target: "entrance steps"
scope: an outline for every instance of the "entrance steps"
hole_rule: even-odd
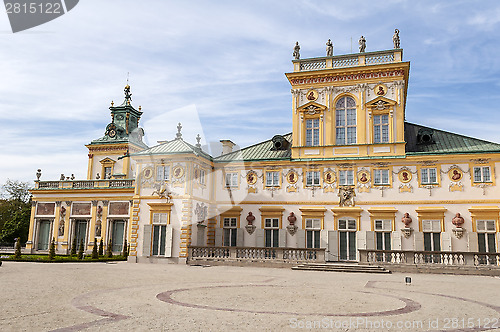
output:
[[[310,263],[302,264],[292,267],[292,270],[303,270],[316,271],[339,272],[344,272],[367,273],[390,273],[392,272],[380,266],[368,265],[350,264],[332,263],[322,264]]]

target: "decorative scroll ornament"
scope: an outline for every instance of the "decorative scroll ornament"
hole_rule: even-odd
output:
[[[252,212],[249,212],[246,218],[247,224],[245,227],[245,228],[250,235],[255,231],[256,227],[253,223],[255,221],[255,217]]]
[[[412,224],[412,219],[409,215],[409,213],[405,213],[401,220],[404,223],[405,227],[401,229],[401,231],[405,238],[409,238],[413,229],[410,226],[411,222]]]
[[[347,186],[340,186],[338,195],[340,199],[339,201],[339,205],[340,207],[351,206],[351,207],[355,205],[354,202],[355,192],[353,187]]]
[[[287,218],[288,222],[289,220],[289,224],[287,227],[288,232],[293,236],[296,232],[297,232],[298,228],[295,224],[295,223],[297,219],[293,212],[290,212],[290,214]]]
[[[460,213],[456,213],[455,217],[452,220],[452,224],[456,226],[452,231],[455,236],[457,239],[461,239],[463,236],[465,232],[465,230],[462,226],[464,223],[465,222],[463,217],[461,217]]]

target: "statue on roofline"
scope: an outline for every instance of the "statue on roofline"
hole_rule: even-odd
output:
[[[295,46],[294,49],[293,55],[294,59],[298,60],[299,58],[300,60],[300,49],[299,42],[297,41]]]

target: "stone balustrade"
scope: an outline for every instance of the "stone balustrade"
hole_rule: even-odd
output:
[[[360,249],[360,263],[369,264],[406,264],[420,266],[433,265],[475,267],[482,266],[495,267],[500,269],[500,253],[461,252],[445,252],[441,251],[437,252],[417,251],[383,250],[366,250]]]
[[[254,261],[265,262],[288,263],[302,263],[306,262],[313,263],[325,263],[325,249],[284,248],[239,247],[215,247],[189,246],[189,261],[201,260],[224,261]]]
[[[369,52],[341,55],[329,57],[323,57],[303,59],[291,60],[294,64],[294,72],[312,71],[328,69],[344,68],[351,67],[373,65],[400,62],[402,61],[402,49],[394,49],[385,51]]]
[[[134,180],[130,179],[109,179],[105,180],[73,180],[51,181],[35,181],[35,190],[44,190],[67,189],[91,189],[114,188],[134,188]]]

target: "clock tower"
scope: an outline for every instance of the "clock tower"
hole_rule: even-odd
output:
[[[96,139],[86,146],[89,150],[89,161],[87,179],[131,178],[132,173],[129,154],[136,152],[141,151],[149,147],[141,140],[144,135],[144,130],[139,127],[139,121],[142,115],[141,106],[137,111],[131,103],[132,97],[128,83],[124,89],[125,98],[121,105],[115,106],[113,102],[109,108],[111,111],[111,121],[106,127],[105,132],[103,137]]]

